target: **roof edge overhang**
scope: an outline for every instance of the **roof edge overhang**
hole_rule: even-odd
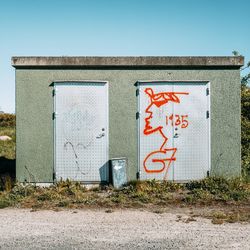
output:
[[[121,57],[91,57],[89,56],[85,57],[81,56],[77,57],[67,57],[69,56],[61,57],[16,57],[12,57],[12,66],[16,68],[239,68],[244,65],[244,56],[230,56],[226,57],[222,56],[189,56],[181,57],[159,56]]]

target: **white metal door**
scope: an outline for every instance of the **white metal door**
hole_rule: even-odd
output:
[[[173,162],[174,170],[174,180],[195,180],[203,178],[207,176],[207,171],[209,171],[209,119],[209,97],[208,95],[209,91],[207,83],[181,83],[174,85],[174,92],[178,93],[185,92],[189,94],[181,98],[179,104],[174,104],[174,123],[173,123],[175,131],[174,136],[174,145],[177,150],[176,157],[176,161]]]
[[[65,179],[70,179],[75,181],[92,182],[103,182],[108,181],[108,87],[107,82],[60,82],[55,84],[54,94],[55,124],[54,135],[55,141],[55,174],[56,180]]]
[[[209,109],[209,84],[206,82],[168,82],[163,81],[159,82],[139,82],[139,89],[139,157],[140,179],[147,179],[170,180],[182,181],[198,179],[205,177],[210,168],[210,156]]]
[[[172,94],[173,84],[166,84],[144,83],[139,85],[139,93],[140,129],[140,149],[139,147],[140,155],[140,178],[143,179],[154,179],[153,178],[162,180],[164,179],[173,180],[173,169],[171,166],[175,153],[173,145],[173,129],[165,126],[166,120],[165,115],[173,112],[172,102],[164,101],[164,96],[171,92]]]

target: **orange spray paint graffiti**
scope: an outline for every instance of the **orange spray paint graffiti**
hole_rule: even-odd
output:
[[[149,153],[144,160],[143,164],[144,170],[148,173],[159,173],[165,170],[165,178],[166,178],[168,170],[171,164],[171,162],[176,160],[175,155],[178,148],[167,147],[167,143],[169,139],[163,129],[164,127],[161,125],[154,127],[151,125],[151,121],[154,116],[153,112],[151,109],[154,104],[158,108],[164,105],[166,105],[170,102],[176,103],[180,103],[179,95],[187,95],[190,93],[184,92],[162,92],[155,94],[152,88],[146,88],[145,93],[150,97],[150,103],[144,112],[149,115],[145,119],[145,126],[143,132],[145,136],[159,132],[162,138],[163,138],[163,142],[161,146],[156,150]],[[188,125],[187,115],[175,115],[171,114],[170,116],[166,116],[166,121],[165,125],[176,126],[181,126],[181,128],[186,128]],[[161,167],[156,167],[156,165],[159,166],[159,162]]]

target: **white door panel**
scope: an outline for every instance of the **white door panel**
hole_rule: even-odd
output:
[[[174,85],[174,92],[186,92],[189,94],[182,98],[180,104],[174,104],[174,114],[176,118],[180,118],[185,117],[188,126],[182,126],[182,122],[178,125],[174,124],[175,129],[174,142],[175,148],[177,149],[176,160],[174,163],[174,180],[197,180],[206,177],[209,166],[209,121],[207,117],[208,105],[207,88],[207,84],[187,83],[182,83]]]
[[[67,179],[78,181],[93,182],[108,181],[108,167],[107,163],[108,159],[107,151],[108,147],[108,106],[107,83],[101,82],[89,82],[75,83],[70,82],[66,83],[56,84],[55,107],[55,164],[56,180]]]
[[[209,168],[209,120],[206,116],[209,106],[209,98],[207,95],[208,84],[203,82],[187,82],[183,83],[173,82],[145,82],[139,84],[139,114],[139,156],[140,178],[145,179],[174,180],[188,180],[199,179],[205,177]]]
[[[166,121],[165,114],[171,114],[173,107],[171,103],[164,103],[164,93],[171,93],[173,88],[172,84],[164,85],[147,84],[139,86],[140,90],[139,94],[140,98],[139,102],[140,116],[140,171],[140,179],[161,179],[173,180],[173,169],[171,166],[172,160],[170,159],[174,157],[173,140],[173,129],[165,126]]]

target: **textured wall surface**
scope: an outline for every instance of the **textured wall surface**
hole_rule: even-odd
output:
[[[53,122],[52,118],[53,106],[52,88],[51,83],[57,80],[102,80],[109,81],[109,158],[124,157],[128,157],[128,173],[130,179],[135,179],[137,170],[137,123],[136,118],[137,106],[135,82],[139,80],[197,80],[210,81],[211,101],[211,171],[213,175],[235,176],[240,174],[240,74],[238,69],[164,69],[160,70],[152,69],[127,69],[78,69],[72,70],[66,69],[62,70],[58,69],[16,69],[16,104],[17,126],[17,178],[19,181],[44,182],[53,182]]]

